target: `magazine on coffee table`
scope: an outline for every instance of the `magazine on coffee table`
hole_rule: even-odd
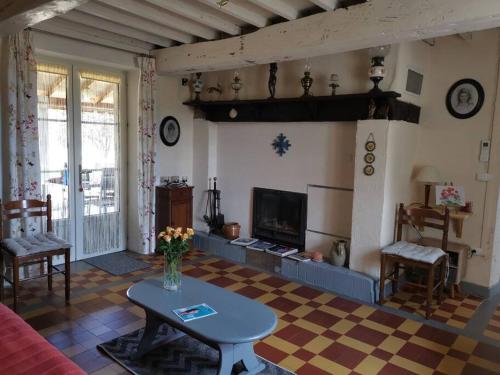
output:
[[[253,244],[258,241],[258,239],[252,238],[245,238],[241,237],[234,240],[230,241],[231,244],[242,246],[248,246]]]
[[[205,303],[195,305],[183,308],[172,310],[183,322],[187,322],[193,320],[202,318],[217,314],[217,311],[216,311]]]
[[[272,247],[265,250],[267,252],[273,255],[284,257],[298,252],[298,249],[280,245],[276,245]]]
[[[274,244],[260,240],[257,241],[249,246],[247,246],[247,249],[255,250],[260,251],[264,251],[276,245],[274,245]]]

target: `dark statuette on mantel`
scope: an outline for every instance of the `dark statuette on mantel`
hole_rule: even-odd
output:
[[[277,78],[277,72],[278,68],[277,63],[271,63],[270,66],[269,76],[268,85],[269,92],[270,94],[269,99],[274,99],[275,97]]]

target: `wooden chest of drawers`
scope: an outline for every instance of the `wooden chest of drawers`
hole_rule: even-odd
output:
[[[156,236],[168,226],[175,227],[192,228],[193,212],[193,186],[180,187],[158,186],[156,188],[156,209],[155,213],[156,221]]]

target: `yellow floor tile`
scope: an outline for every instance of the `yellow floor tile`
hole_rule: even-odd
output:
[[[303,347],[305,349],[313,353],[320,353],[328,347],[333,344],[333,340],[323,336],[317,336]]]
[[[330,329],[335,332],[342,334],[346,333],[354,327],[356,326],[356,323],[346,319],[342,319],[333,325]]]
[[[290,371],[294,372],[304,365],[306,362],[300,359],[293,356],[288,356],[288,357],[278,363],[278,365]]]
[[[422,323],[407,319],[398,327],[398,330],[402,331],[409,334],[414,334],[422,327]]]
[[[406,343],[406,341],[401,339],[394,336],[388,336],[378,347],[383,350],[384,350],[393,354],[397,353]]]
[[[300,327],[308,330],[312,332],[317,334],[321,334],[327,330],[327,329],[322,326],[317,325],[311,322],[307,321],[303,319],[298,319],[298,320],[294,322],[294,324]]]
[[[368,356],[354,369],[356,372],[365,375],[377,375],[386,364],[386,361],[380,359],[372,356]]]
[[[457,358],[449,356],[445,356],[437,368],[437,370],[445,374],[461,374],[465,365],[465,362]]]
[[[418,363],[414,362],[402,357],[395,355],[388,361],[391,363],[405,369],[413,372],[420,375],[432,375],[433,371],[434,370],[430,368]]]
[[[315,309],[309,306],[305,305],[302,305],[298,307],[290,312],[291,315],[301,318],[305,316],[311,312],[315,310]]]
[[[264,339],[263,342],[280,350],[288,354],[291,354],[297,351],[300,347],[296,345],[282,339],[276,336],[272,335]]]
[[[364,305],[362,305],[353,312],[353,315],[355,315],[362,318],[366,318],[367,317],[375,311],[376,310],[372,307]]]
[[[421,337],[416,336],[412,336],[408,341],[415,344],[430,350],[444,354],[445,354],[449,351],[449,347],[447,346],[441,345],[433,341],[428,340]]]
[[[373,346],[363,342],[357,340],[347,336],[341,336],[340,338],[336,340],[338,342],[342,344],[350,347],[357,350],[365,353],[368,354],[372,353],[375,348]]]
[[[341,365],[327,359],[321,356],[317,355],[308,362],[313,365],[331,374],[340,375],[347,375],[351,373],[351,370]]]

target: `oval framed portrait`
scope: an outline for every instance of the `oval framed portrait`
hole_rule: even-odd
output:
[[[180,135],[180,127],[179,123],[175,117],[171,116],[166,116],[162,121],[159,129],[161,141],[167,146],[173,146],[179,141]]]
[[[466,119],[473,116],[479,112],[484,102],[484,90],[480,83],[473,79],[463,79],[454,83],[450,88],[447,94],[446,103],[447,108],[450,114],[455,117],[461,119]]]

